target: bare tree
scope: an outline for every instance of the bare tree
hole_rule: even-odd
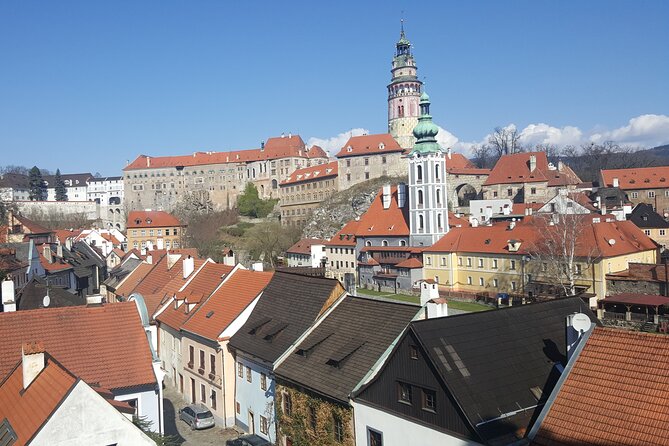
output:
[[[499,158],[494,155],[491,147],[487,144],[479,144],[481,145],[476,145],[471,148],[473,156],[471,160],[477,167],[482,168],[492,168],[497,160]]]
[[[493,132],[488,138],[488,144],[493,152],[498,158],[504,155],[522,152],[523,148],[520,142],[520,135],[514,125],[506,127],[496,127]]]
[[[257,224],[244,233],[244,247],[249,253],[251,258],[261,260],[266,264],[273,268],[277,265],[277,257],[282,254],[296,242],[301,238],[301,229],[293,226],[283,226],[278,222],[266,222]]]
[[[566,296],[576,296],[576,282],[582,275],[597,260],[596,248],[588,238],[584,236],[588,226],[592,224],[589,215],[571,214],[551,214],[544,216],[536,216],[532,219],[537,237],[528,249],[530,257],[541,272],[541,276],[550,283],[554,284]]]
[[[599,177],[600,170],[605,169],[612,169],[642,167],[650,167],[658,164],[658,160],[653,155],[636,147],[625,145],[621,145],[612,141],[608,141],[600,144],[591,142],[582,145],[578,148],[571,146],[565,147],[562,151],[562,156],[567,157],[570,165],[580,178],[586,181],[596,181]]]

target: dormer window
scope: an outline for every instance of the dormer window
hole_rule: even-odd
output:
[[[351,146],[348,146],[347,148],[347,152],[349,152],[349,153],[353,151],[351,150],[353,150]]]
[[[383,142],[380,142],[378,148],[379,146],[379,150],[384,150],[385,146]]]
[[[136,226],[137,225],[141,224],[141,219],[136,219],[135,222]]]
[[[153,221],[149,218],[147,218],[146,221],[147,224],[151,224],[152,222]]]

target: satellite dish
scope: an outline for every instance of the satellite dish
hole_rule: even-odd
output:
[[[572,326],[577,332],[582,333],[588,331],[591,327],[591,323],[590,318],[586,315],[582,313],[575,313],[572,317]]]
[[[43,305],[44,307],[48,307],[50,304],[50,298],[47,293],[47,295],[44,296],[43,301]]]

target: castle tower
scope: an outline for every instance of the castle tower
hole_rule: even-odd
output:
[[[396,45],[396,52],[392,62],[391,72],[392,76],[388,89],[388,131],[397,141],[402,148],[409,149],[413,148],[415,139],[412,133],[413,128],[418,124],[419,108],[419,100],[421,92],[422,83],[417,77],[417,70],[411,50],[411,45],[405,35],[402,22],[400,38]]]
[[[416,139],[413,149],[408,155],[409,167],[409,190],[410,246],[430,246],[448,232],[448,213],[447,194],[445,174],[445,152],[436,141],[436,136],[439,130],[429,113],[430,102],[428,94],[424,93],[420,97],[420,116],[417,124],[413,130],[413,135]]]

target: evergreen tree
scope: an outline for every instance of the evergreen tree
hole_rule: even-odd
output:
[[[55,176],[55,201],[68,201],[67,191],[59,169],[57,169]]]
[[[29,199],[32,201],[45,201],[47,197],[47,192],[46,187],[44,183],[40,169],[35,166],[29,171]]]
[[[244,193],[239,196],[237,200],[237,206],[240,214],[246,216],[257,218],[264,218],[272,211],[278,200],[274,199],[265,200],[261,199],[255,186],[251,183],[247,183]]]

